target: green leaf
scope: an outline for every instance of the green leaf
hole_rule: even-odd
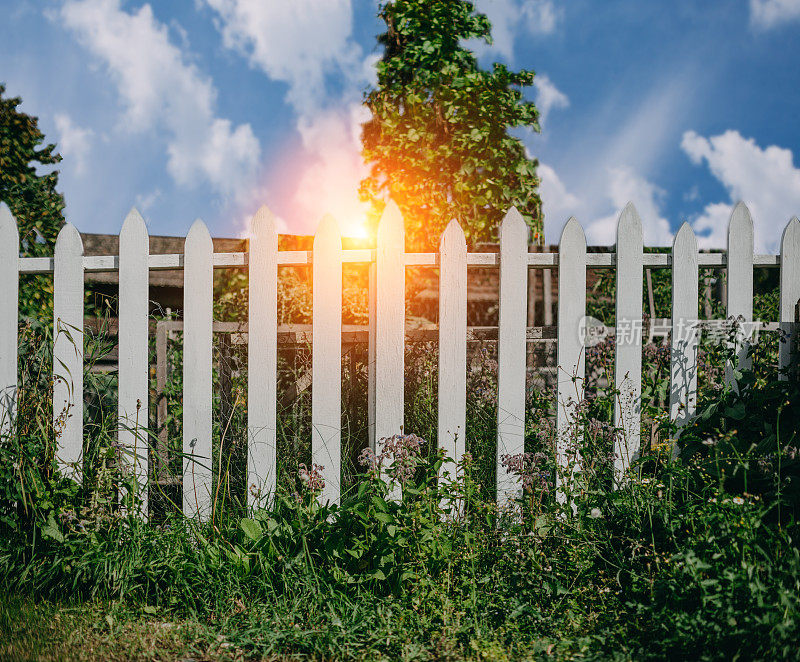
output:
[[[64,542],[65,538],[61,532],[55,520],[54,511],[50,511],[45,525],[40,529],[43,536],[50,538],[59,542]]]
[[[240,522],[240,527],[247,537],[254,541],[258,541],[262,536],[263,532],[258,522],[248,518],[243,518]]]

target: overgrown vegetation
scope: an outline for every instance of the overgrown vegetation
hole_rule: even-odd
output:
[[[305,446],[283,470],[280,490],[269,508],[252,511],[222,510],[210,524],[196,524],[173,512],[148,524],[117,505],[130,486],[112,436],[113,420],[98,394],[108,393],[108,383],[87,381],[91,471],[81,486],[63,477],[54,460],[47,332],[31,323],[22,331],[19,412],[14,429],[0,440],[0,579],[8,593],[0,608],[0,657],[14,659],[140,659],[186,657],[201,659],[693,659],[795,659],[800,621],[800,559],[797,542],[800,391],[796,380],[778,382],[773,342],[754,347],[755,372],[741,374],[737,389],[702,389],[696,422],[681,432],[681,455],[672,460],[670,440],[677,435],[662,414],[663,351],[646,349],[644,439],[652,439],[621,485],[612,486],[613,437],[610,414],[616,394],[603,381],[613,346],[600,345],[588,360],[587,400],[579,405],[569,452],[579,468],[565,504],[554,498],[559,469],[554,456],[549,392],[532,387],[525,455],[503,459],[520,480],[519,500],[497,507],[492,498],[494,364],[490,347],[474,356],[468,454],[459,468],[437,453],[430,437],[435,406],[427,385],[436,365],[427,346],[410,365],[406,428],[377,458],[360,440],[349,440],[351,485],[339,506],[318,504],[321,473],[304,458]],[[102,333],[88,341],[96,356],[106,348]],[[709,366],[725,359],[723,350],[704,353]]]

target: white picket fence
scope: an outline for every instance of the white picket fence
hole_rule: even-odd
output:
[[[462,228],[453,220],[443,234],[439,253],[405,253],[403,219],[395,204],[388,205],[378,228],[377,249],[343,250],[337,223],[330,216],[321,222],[311,251],[278,251],[276,219],[263,207],[253,219],[248,253],[215,253],[205,223],[196,221],[186,237],[185,254],[149,255],[146,223],[135,209],[130,212],[121,229],[119,256],[84,257],[80,233],[69,223],[60,231],[53,258],[20,258],[17,225],[5,206],[0,207],[0,298],[0,382],[3,386],[3,430],[13,417],[17,372],[18,274],[53,273],[55,292],[54,374],[54,417],[58,434],[57,460],[78,481],[83,444],[82,389],[84,272],[119,271],[119,437],[141,486],[147,483],[148,365],[148,270],[184,269],[183,452],[202,461],[184,461],[183,508],[188,516],[208,518],[212,502],[212,269],[245,266],[249,269],[248,398],[248,494],[252,504],[274,492],[276,478],[277,326],[278,265],[313,265],[312,461],[324,466],[324,500],[337,501],[340,495],[341,451],[341,403],[342,263],[370,264],[369,421],[372,447],[402,430],[404,396],[405,267],[422,265],[440,268],[438,444],[457,462],[465,451],[467,386],[467,268],[500,268],[498,351],[497,487],[499,501],[517,492],[519,484],[500,462],[501,455],[524,452],[528,268],[559,269],[557,424],[559,452],[563,457],[576,405],[582,398],[585,340],[579,331],[586,315],[586,268],[615,268],[617,281],[615,386],[620,392],[614,423],[625,432],[616,440],[616,476],[622,476],[640,447],[643,268],[672,268],[672,337],[670,416],[681,425],[694,415],[697,386],[698,310],[698,268],[728,268],[727,316],[753,321],[753,266],[780,268],[780,327],[791,335],[800,293],[800,222],[794,217],[784,229],[780,255],[754,255],[753,223],[748,209],[740,202],[731,215],[726,253],[700,253],[691,226],[684,224],[675,237],[672,253],[643,253],[642,221],[630,203],[618,219],[616,253],[587,253],[583,227],[572,217],[563,229],[558,253],[528,253],[528,227],[513,207],[501,223],[499,253],[468,253]],[[781,345],[780,366],[789,365],[791,343]],[[738,350],[744,357],[747,342],[740,338]]]

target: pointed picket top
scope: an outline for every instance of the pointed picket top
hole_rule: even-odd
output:
[[[445,228],[440,241],[441,252],[461,249],[463,245],[463,250],[466,251],[466,239],[462,228],[456,219],[452,219]]]
[[[781,242],[781,254],[784,255],[787,251],[791,251],[795,252],[800,250],[800,221],[797,217],[793,217],[787,224],[783,230]]]
[[[146,223],[144,219],[134,206],[129,212],[124,221],[120,233],[120,255],[121,253],[121,247],[128,242],[133,242],[133,245],[142,245],[149,253],[149,235]]]
[[[628,202],[622,211],[619,218],[617,226],[617,243],[619,244],[621,240],[630,245],[634,243],[641,245],[643,242],[643,231],[641,219],[633,202]]]
[[[581,224],[575,217],[570,217],[562,230],[559,242],[560,247],[582,245],[585,247],[586,243],[585,234]]]
[[[191,244],[195,246],[200,246],[204,248],[210,248],[213,252],[213,241],[206,225],[202,219],[199,218],[195,220],[186,236],[185,245],[187,247]]]
[[[14,245],[19,245],[19,237],[17,224],[8,206],[4,203],[0,203],[0,241],[3,246]]]
[[[527,244],[529,230],[528,226],[520,212],[513,206],[509,208],[500,225],[500,243],[504,243],[504,241],[521,241]]]
[[[84,249],[80,233],[75,226],[70,223],[66,223],[59,232],[56,240],[55,249],[55,254],[78,254],[83,255]]]
[[[142,228],[146,229],[147,227],[146,222],[136,207],[132,207],[128,213],[122,226],[124,231],[126,226],[129,226],[141,229]]]
[[[318,242],[338,241],[341,245],[341,235],[338,223],[334,217],[330,214],[326,214],[321,220],[317,228],[314,239],[314,246],[316,246]]]
[[[746,233],[743,235],[752,237],[753,233],[753,222],[751,214],[748,207],[743,201],[739,201],[735,206],[733,210],[729,221],[728,236],[729,238],[736,233]]]
[[[695,232],[689,223],[684,221],[675,236],[673,242],[673,250],[682,252],[687,251],[697,251],[697,240]]]
[[[402,252],[405,248],[404,244],[405,240],[404,221],[402,214],[397,204],[392,200],[390,200],[384,210],[378,225],[377,234],[377,244],[380,249],[383,246]]]
[[[800,298],[800,221],[797,217],[793,217],[786,226],[783,232],[781,242],[781,263],[779,317],[780,327],[785,337],[779,347],[779,368],[785,368],[793,363],[793,352],[795,348],[797,333],[795,321],[795,312],[797,303]],[[788,375],[784,372],[779,377],[783,380],[788,379]]]
[[[266,205],[262,205],[255,213],[251,220],[250,227],[250,233],[251,237],[267,237],[273,235],[277,235],[277,220],[275,216]]]

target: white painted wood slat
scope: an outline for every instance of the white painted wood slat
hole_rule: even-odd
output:
[[[377,329],[376,320],[377,298],[377,262],[372,262],[368,268],[368,355],[367,360],[368,364],[367,401],[368,413],[368,440],[372,451],[376,449],[375,426],[376,406],[375,396],[376,374],[376,349]]]
[[[509,473],[502,463],[503,455],[516,455],[524,452],[525,424],[527,294],[528,266],[528,228],[521,214],[513,206],[503,219],[500,229],[500,268],[498,352],[497,489],[497,503],[501,505],[519,494],[520,486],[518,479]]]
[[[699,275],[697,239],[690,225],[684,222],[675,237],[672,250],[673,261],[672,278],[672,313],[670,369],[670,419],[679,426],[683,426],[694,417],[697,397],[697,370],[699,331]]]
[[[119,301],[118,414],[119,422],[118,439],[123,452],[123,460],[129,463],[137,480],[143,515],[147,514],[148,454],[149,449],[148,426],[149,369],[148,328],[149,302],[149,273],[148,269],[149,239],[145,221],[136,209],[132,209],[123,224],[119,239]]]
[[[149,256],[150,271],[183,269],[183,254],[157,254]],[[114,272],[118,267],[118,256],[88,256],[84,258],[84,271],[101,272]],[[53,257],[20,258],[19,273],[53,273]],[[278,266],[303,266],[311,264],[313,260],[311,251],[279,251]],[[213,263],[215,268],[226,268],[247,266],[247,253],[215,253]],[[367,263],[375,261],[375,249],[348,249],[343,251],[343,263]],[[438,266],[438,253],[408,253],[404,255],[405,266]],[[547,270],[558,266],[558,253],[529,253],[528,264]],[[616,262],[615,253],[588,253],[587,258],[587,268],[613,268]],[[498,253],[468,253],[468,266],[489,267],[499,266]],[[645,253],[644,266],[651,268],[670,268],[672,255],[660,253]],[[702,267],[726,267],[727,261],[725,253],[700,253],[698,264]],[[774,268],[780,267],[780,255],[756,254],[753,261],[754,266]]]
[[[0,291],[0,434],[7,434],[12,427],[16,410],[18,353],[18,308],[19,258],[19,236],[16,221],[6,205],[0,203],[0,283],[4,283]]]
[[[797,341],[796,307],[800,296],[800,220],[796,216],[789,221],[783,233],[781,244],[781,260],[779,320],[784,339],[779,348],[779,368],[784,369],[791,365]],[[788,374],[781,374],[780,379],[784,380],[788,379]]]
[[[340,498],[341,475],[341,363],[342,295],[342,247],[340,231],[336,222],[331,216],[326,216],[320,223],[314,241],[312,335],[312,462],[324,467],[323,473],[325,486],[320,496],[320,502],[338,503]]]
[[[53,410],[57,444],[57,459],[63,473],[79,482],[82,478],[83,436],[83,367],[84,345],[83,340],[84,294],[83,245],[78,229],[68,223],[60,231],[55,245],[54,270],[54,375]]]
[[[568,448],[574,445],[575,438],[579,433],[576,418],[577,404],[583,400],[585,371],[586,323],[586,239],[580,223],[574,218],[570,218],[562,231],[559,246],[558,300],[557,385],[557,458],[561,469],[557,478],[557,499],[563,503],[569,490],[564,484],[566,477],[572,475],[577,458],[568,456]]]
[[[183,511],[186,516],[206,520],[212,516],[212,435],[213,269],[212,262],[213,244],[206,226],[199,218],[191,227],[185,241],[183,363],[183,448],[184,458],[183,491]]]
[[[276,434],[277,400],[277,262],[278,240],[276,219],[266,207],[261,207],[253,218],[249,248],[248,376],[248,475],[247,480],[248,502],[252,507],[261,504],[274,495],[277,478]]]
[[[439,351],[438,384],[438,448],[445,450],[447,456],[459,464],[465,451],[466,411],[467,299],[467,248],[464,233],[457,221],[452,220],[448,225],[441,239],[440,248],[441,261],[439,289]]]
[[[618,392],[614,423],[617,430],[615,445],[615,480],[619,483],[630,465],[640,454],[642,334],[643,258],[643,234],[641,220],[633,204],[628,203],[620,216],[617,228],[616,319],[615,387]]]
[[[727,319],[733,318],[740,323],[734,341],[735,362],[739,370],[748,370],[751,366],[751,359],[747,356],[750,345],[746,338],[751,329],[753,317],[753,274],[754,252],[754,233],[753,222],[750,212],[744,203],[739,202],[733,210],[729,223],[727,242],[728,281],[727,286]],[[733,363],[729,362],[726,366],[725,383],[732,386],[735,380]]]
[[[404,257],[405,241],[403,219],[399,209],[393,201],[386,206],[377,231],[375,330],[375,370],[374,449],[380,453],[381,440],[401,433],[404,419],[404,353],[405,331],[405,262]]]

